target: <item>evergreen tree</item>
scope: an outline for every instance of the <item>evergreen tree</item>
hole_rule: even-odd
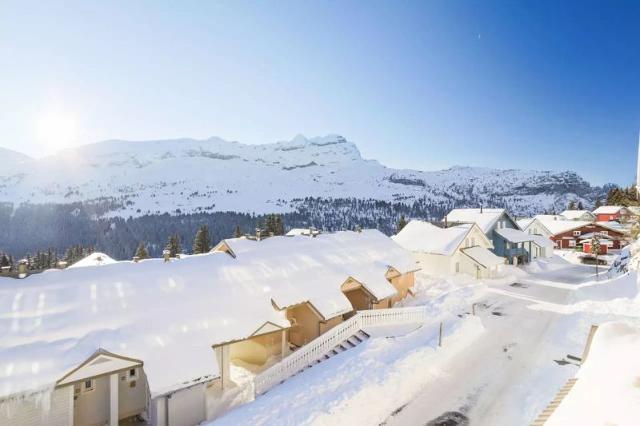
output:
[[[140,241],[134,256],[139,258],[140,260],[149,258],[149,255],[143,241]]]
[[[594,206],[596,208],[598,208],[602,206],[602,202],[601,202],[600,198],[596,198]]]
[[[0,267],[12,266],[11,265],[9,259],[6,254],[2,254],[2,255],[0,258]]]
[[[400,217],[400,218],[397,225],[397,232],[399,232],[408,224],[403,213]]]
[[[181,253],[182,249],[179,235],[177,233],[170,236],[167,243],[166,248],[170,252],[170,256],[172,257],[176,257],[177,255]]]
[[[209,229],[207,225],[202,225],[197,232],[195,238],[194,242],[193,249],[194,254],[200,254],[209,252],[211,248],[211,241],[209,233]]]
[[[284,235],[284,226],[283,219],[281,215],[275,215],[274,222],[274,234],[277,235]]]
[[[581,201],[578,201],[577,208],[579,210],[584,210],[584,209],[583,205]]]
[[[236,225],[234,232],[234,236],[235,238],[239,238],[243,236],[242,230],[241,229],[239,225]]]
[[[567,210],[575,210],[576,208],[575,202],[576,201],[573,200],[569,201],[568,205]]]

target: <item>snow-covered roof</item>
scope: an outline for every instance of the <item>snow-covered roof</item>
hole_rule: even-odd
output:
[[[580,235],[579,240],[591,240],[595,235],[599,239],[603,241],[609,238],[609,235],[601,232],[592,232]]]
[[[631,230],[631,224],[621,224],[620,222],[616,221],[599,221],[594,223],[608,229],[619,232],[620,233],[629,233]]]
[[[306,228],[293,228],[287,232],[285,236],[309,235],[318,234],[321,232],[319,230]]]
[[[468,256],[481,266],[488,268],[505,263],[505,259],[496,255],[488,249],[477,246],[462,249],[463,253]]]
[[[8,367],[0,373],[0,397],[53,384],[66,372],[80,364],[99,348],[115,353],[143,360],[152,393],[159,393],[177,384],[217,372],[211,346],[215,343],[249,336],[268,320],[284,328],[290,326],[283,313],[274,310],[270,302],[271,295],[266,282],[247,276],[244,267],[226,254],[215,253],[190,257],[166,263],[160,259],[143,260],[138,263],[120,262],[101,266],[53,270],[21,279],[0,278],[0,312],[7,313],[0,317],[0,365]]]
[[[95,266],[106,265],[116,263],[116,260],[103,253],[99,252],[94,252],[77,262],[68,267],[71,268],[77,268],[91,266]]]
[[[586,210],[566,210],[561,213],[561,217],[562,216],[569,220],[577,220],[582,218],[586,215],[593,217],[594,215],[590,211]]]
[[[623,206],[603,206],[599,207],[593,211],[593,214],[614,214],[618,213],[621,209],[625,209],[625,207]]]
[[[519,230],[511,228],[501,228],[494,231],[506,240],[513,243],[520,243],[524,242],[533,241],[532,235],[531,235]]]
[[[145,260],[135,263],[128,261],[99,266],[46,271],[23,279],[0,278],[0,360],[0,397],[50,386],[100,348],[113,353],[142,360],[152,394],[159,394],[180,384],[207,375],[218,373],[211,345],[249,337],[269,321],[279,327],[291,326],[284,313],[273,308],[272,300],[280,307],[309,301],[325,316],[353,309],[339,289],[349,276],[361,281],[378,297],[396,293],[392,285],[382,281],[389,265],[402,272],[416,269],[410,254],[378,231],[320,234],[316,237],[273,237],[259,242],[246,239],[228,240],[237,252],[236,259],[222,252],[190,256],[168,262],[158,259]]]
[[[519,227],[524,230],[525,229],[533,222],[534,218],[522,218],[524,219],[519,219],[516,221]]]
[[[558,216],[544,215],[539,215],[535,217],[552,235],[559,234],[574,229],[591,224],[593,223],[589,221],[572,220],[568,220],[559,215],[560,219],[558,219]]]
[[[443,255],[450,255],[454,253],[456,249],[468,234],[472,228],[472,224],[466,224],[445,228],[438,227],[430,223],[418,220],[411,220],[398,234],[392,237],[394,241],[406,249],[414,252],[418,252]]]
[[[347,231],[328,234],[319,234],[311,238],[307,236],[287,237],[272,237],[259,241],[241,238],[224,240],[225,244],[242,263],[251,265],[249,271],[260,271],[281,277],[281,285],[273,291],[272,299],[279,308],[309,302],[327,319],[352,310],[351,304],[339,288],[350,276],[360,282],[375,297],[380,300],[395,294],[396,290],[384,277],[390,266],[402,273],[417,269],[415,262],[410,254],[392,240],[377,230],[364,230],[360,232]]]
[[[575,425],[636,425],[640,416],[640,405],[638,401],[638,377],[640,377],[640,328],[625,322],[608,322],[599,326],[595,334],[587,357],[576,375],[577,381],[546,422],[546,426]]]
[[[540,247],[547,248],[553,248],[554,246],[554,242],[548,238],[541,235],[537,235],[533,234],[531,236],[533,242]]]
[[[461,209],[454,209],[445,216],[447,221],[453,223],[457,222],[464,223],[476,223],[484,233],[487,233],[495,224],[503,214],[507,214],[506,209],[486,208],[463,208]]]

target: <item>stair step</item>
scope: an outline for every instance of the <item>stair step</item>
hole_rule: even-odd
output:
[[[355,347],[356,345],[347,339],[342,344],[342,345],[347,347],[348,348],[346,349]]]
[[[348,338],[347,341],[348,342],[354,347],[358,345],[358,344],[362,342],[362,340],[359,340],[356,336],[352,336]]]
[[[355,334],[358,335],[361,339],[365,340],[369,338],[370,336],[369,334],[362,330],[360,330]]]

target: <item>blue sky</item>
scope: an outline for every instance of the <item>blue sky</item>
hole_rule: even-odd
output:
[[[368,1],[142,2],[0,2],[0,145],[39,157],[65,146],[115,138],[136,140],[216,136],[252,144],[288,139],[300,133],[311,136],[338,132],[357,144],[366,158],[375,158],[390,166],[430,170],[457,165],[564,170],[573,169],[594,183],[614,182],[626,185],[635,179],[635,163],[640,123],[640,2],[540,1],[454,1],[384,2]]]

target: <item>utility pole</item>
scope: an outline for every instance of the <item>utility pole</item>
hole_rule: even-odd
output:
[[[596,273],[596,280],[598,280],[599,275],[599,267],[598,256],[600,249],[600,242],[598,238],[597,233],[594,232],[591,243],[591,251],[595,253]]]

